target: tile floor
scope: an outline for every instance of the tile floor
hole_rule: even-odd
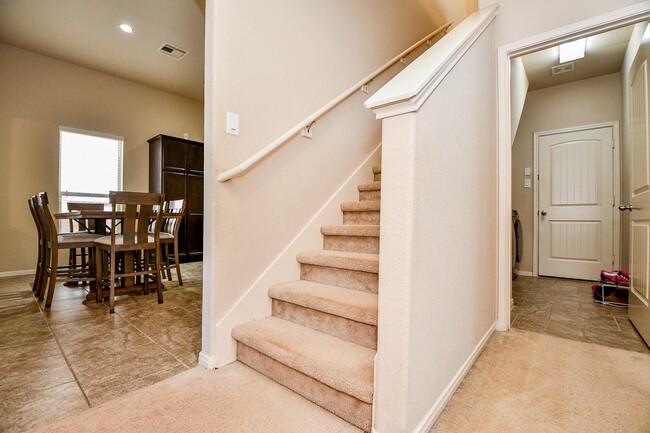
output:
[[[627,309],[601,305],[594,302],[591,287],[593,282],[554,278],[518,276],[513,282],[513,294],[514,306],[512,312],[512,327],[525,330],[552,335],[573,340],[589,342],[611,347],[646,353],[650,353],[650,350],[641,338],[627,316]]]
[[[201,289],[202,263],[182,264],[183,286],[165,280],[164,304],[157,304],[156,294],[123,296],[116,300],[116,314],[110,315],[105,305],[93,303],[82,305],[86,289],[57,286],[51,310],[43,311],[43,304],[36,301],[31,292],[32,277],[13,277],[0,279],[0,432],[18,432],[53,419],[59,419],[121,395],[165,379],[197,365],[201,341]]]

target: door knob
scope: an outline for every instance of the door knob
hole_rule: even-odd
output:
[[[630,204],[626,205],[619,205],[618,208],[620,211],[624,211],[629,210],[627,211],[632,211],[634,208],[633,204]]]
[[[546,216],[547,214],[547,212],[543,210],[540,212],[541,216]]]

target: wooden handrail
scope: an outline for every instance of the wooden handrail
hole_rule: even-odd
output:
[[[220,182],[224,182],[229,180],[238,175],[242,174],[252,166],[286,142],[304,128],[309,126],[319,118],[343,101],[362,88],[367,84],[394,64],[401,60],[414,50],[440,33],[447,30],[453,23],[449,21],[407,49],[354,85],[324,106],[312,114],[279,137],[261,149],[253,155],[238,165],[230,169],[219,174],[216,179]]]

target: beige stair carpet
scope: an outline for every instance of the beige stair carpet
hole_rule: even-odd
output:
[[[580,342],[519,330],[512,330],[504,333],[496,333],[467,375],[432,429],[429,433],[516,433],[520,432],[559,433],[650,433],[650,355]]]
[[[232,336],[237,342],[237,359],[247,365],[365,431],[370,431],[374,386],[373,379],[377,340],[377,300],[379,261],[379,231],[381,182],[377,178],[380,173],[379,168],[373,168],[374,181],[358,185],[359,201],[341,204],[342,224],[322,227],[323,250],[301,252],[296,258],[300,266],[300,280],[278,284],[270,288],[268,294],[272,301],[272,316],[240,325],[233,329]]]

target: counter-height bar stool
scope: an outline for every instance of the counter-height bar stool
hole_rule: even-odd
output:
[[[179,237],[181,221],[185,212],[185,199],[166,201],[163,207],[163,213],[162,226],[160,234],[160,238],[163,260],[162,271],[166,271],[168,281],[172,281],[171,269],[175,268],[179,285],[183,285],[180,266],[179,253]],[[173,247],[173,256],[171,255],[170,247]]]
[[[55,288],[57,282],[96,282],[94,268],[92,259],[86,266],[82,264],[74,266],[68,265],[58,266],[59,258],[59,250],[69,250],[75,248],[87,248],[90,256],[94,257],[95,240],[101,236],[96,234],[86,233],[59,234],[55,222],[49,209],[49,201],[46,192],[37,193],[37,214],[40,219],[45,230],[47,250],[44,267],[49,277],[47,296],[44,307],[49,308],[52,302]],[[39,292],[39,299],[44,300],[44,283]]]
[[[114,313],[116,283],[118,278],[124,280],[124,285],[131,285],[135,276],[144,276],[143,291],[148,294],[150,280],[155,280],[159,304],[163,302],[162,285],[160,278],[161,261],[160,244],[161,212],[164,197],[162,194],[133,192],[109,192],[109,200],[112,210],[112,227],[116,227],[119,219],[122,219],[121,234],[117,234],[116,230],[112,230],[110,235],[98,238],[95,243],[97,248],[96,263],[96,278],[99,283],[97,294],[97,301],[101,303],[103,296],[103,286],[109,286],[110,313]],[[102,272],[102,257],[105,252],[108,256],[108,272]],[[118,218],[117,207],[124,208],[123,217]],[[143,260],[144,266],[135,265],[140,261],[140,252],[144,255]],[[154,231],[149,233],[149,225],[151,220],[155,221],[153,225]],[[118,269],[118,254],[123,256],[121,260],[121,267]]]

